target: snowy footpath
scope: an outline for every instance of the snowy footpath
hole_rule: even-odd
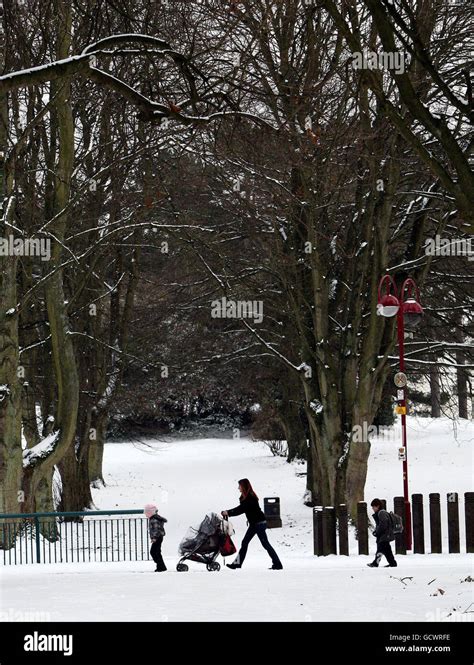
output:
[[[463,528],[460,554],[398,556],[398,568],[366,568],[372,557],[358,556],[352,540],[350,556],[313,557],[312,552],[312,511],[301,503],[305,485],[304,466],[274,457],[264,444],[245,439],[222,439],[147,441],[147,445],[136,443],[108,443],[105,456],[105,488],[94,490],[94,502],[98,509],[140,508],[153,500],[168,521],[163,553],[169,571],[155,574],[152,562],[123,562],[4,566],[0,572],[0,616],[2,620],[107,621],[472,621],[474,617],[474,556],[466,554]],[[248,476],[260,497],[280,496],[283,528],[267,532],[283,563],[284,571],[269,571],[270,560],[256,538],[251,542],[244,568],[234,571],[223,567],[219,572],[208,572],[203,565],[191,562],[187,573],[176,572],[177,546],[189,526],[200,522],[206,513],[232,507],[238,504],[237,480]],[[449,420],[409,419],[410,491],[425,493],[425,534],[429,534],[428,492],[440,492],[444,505],[447,492],[472,491],[473,433],[471,422],[454,427]],[[374,496],[390,499],[400,494],[401,464],[397,459],[397,431],[375,440],[372,449],[365,499],[369,502]],[[244,516],[232,519],[236,532],[234,539],[238,546],[246,528]],[[443,504],[443,525],[447,518]],[[375,543],[371,538],[371,554]]]

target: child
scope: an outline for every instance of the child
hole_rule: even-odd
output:
[[[164,523],[168,522],[165,518],[159,515],[157,507],[153,504],[147,504],[145,507],[144,512],[149,521],[149,533],[152,543],[150,554],[156,564],[155,572],[162,572],[167,570],[167,569],[162,557],[161,550],[162,541],[165,534]]]
[[[396,567],[397,563],[394,558],[390,542],[394,537],[390,514],[382,507],[382,502],[377,498],[370,503],[374,511],[374,520],[377,526],[372,534],[376,537],[377,549],[374,561],[366,565],[370,567],[378,567],[383,554],[386,558],[389,564],[385,567]]]

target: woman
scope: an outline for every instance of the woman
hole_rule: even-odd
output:
[[[235,516],[245,513],[248,523],[248,529],[244,537],[238,554],[233,563],[226,567],[233,569],[241,568],[247,553],[248,546],[253,537],[257,535],[262,545],[272,559],[272,565],[271,569],[280,571],[283,567],[275,551],[269,543],[266,533],[267,526],[264,514],[259,506],[258,497],[254,491],[248,479],[239,480],[238,488],[241,494],[240,499],[240,505],[235,508],[221,511],[222,517]]]

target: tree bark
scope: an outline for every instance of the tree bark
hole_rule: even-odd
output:
[[[456,380],[458,403],[459,417],[467,419],[469,418],[468,400],[468,375],[467,370],[462,367],[465,363],[464,351],[460,350],[456,350],[456,361],[458,366],[456,369]]]
[[[441,415],[441,393],[440,380],[439,367],[436,365],[431,365],[429,371],[430,393],[431,415],[432,418],[439,418]]]
[[[304,424],[301,417],[300,408],[300,404],[290,399],[286,404],[281,414],[281,421],[288,447],[287,461],[290,462],[296,459],[306,460],[307,456],[307,438]]]
[[[22,474],[21,417],[21,385],[18,377],[19,351],[17,301],[17,256],[0,256],[0,513],[16,513],[21,511],[20,495]],[[8,102],[6,94],[0,94],[0,200],[1,206],[0,237],[8,237],[13,229],[9,224],[14,220],[14,199],[12,195],[14,173],[5,171],[5,157],[8,146]],[[14,536],[13,531],[8,535],[1,529],[0,534],[0,548],[12,547]],[[2,49],[0,53],[1,65],[3,66],[4,54]]]
[[[96,438],[90,442],[89,451],[89,479],[93,487],[97,488],[101,486],[105,486],[105,482],[103,476],[103,459],[106,434],[109,419],[107,412],[103,411],[98,414],[93,414],[92,424],[96,434]]]

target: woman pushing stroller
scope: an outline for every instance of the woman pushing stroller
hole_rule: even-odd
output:
[[[226,566],[231,569],[241,568],[246,556],[249,544],[253,537],[257,535],[262,545],[271,558],[272,562],[271,570],[281,570],[283,567],[275,551],[269,542],[266,533],[267,523],[263,512],[260,507],[258,497],[254,491],[248,479],[242,479],[238,481],[238,488],[240,492],[240,505],[235,508],[227,510],[223,510],[221,513],[223,517],[234,516],[245,514],[248,522],[248,529],[242,541],[241,547],[234,562]]]

